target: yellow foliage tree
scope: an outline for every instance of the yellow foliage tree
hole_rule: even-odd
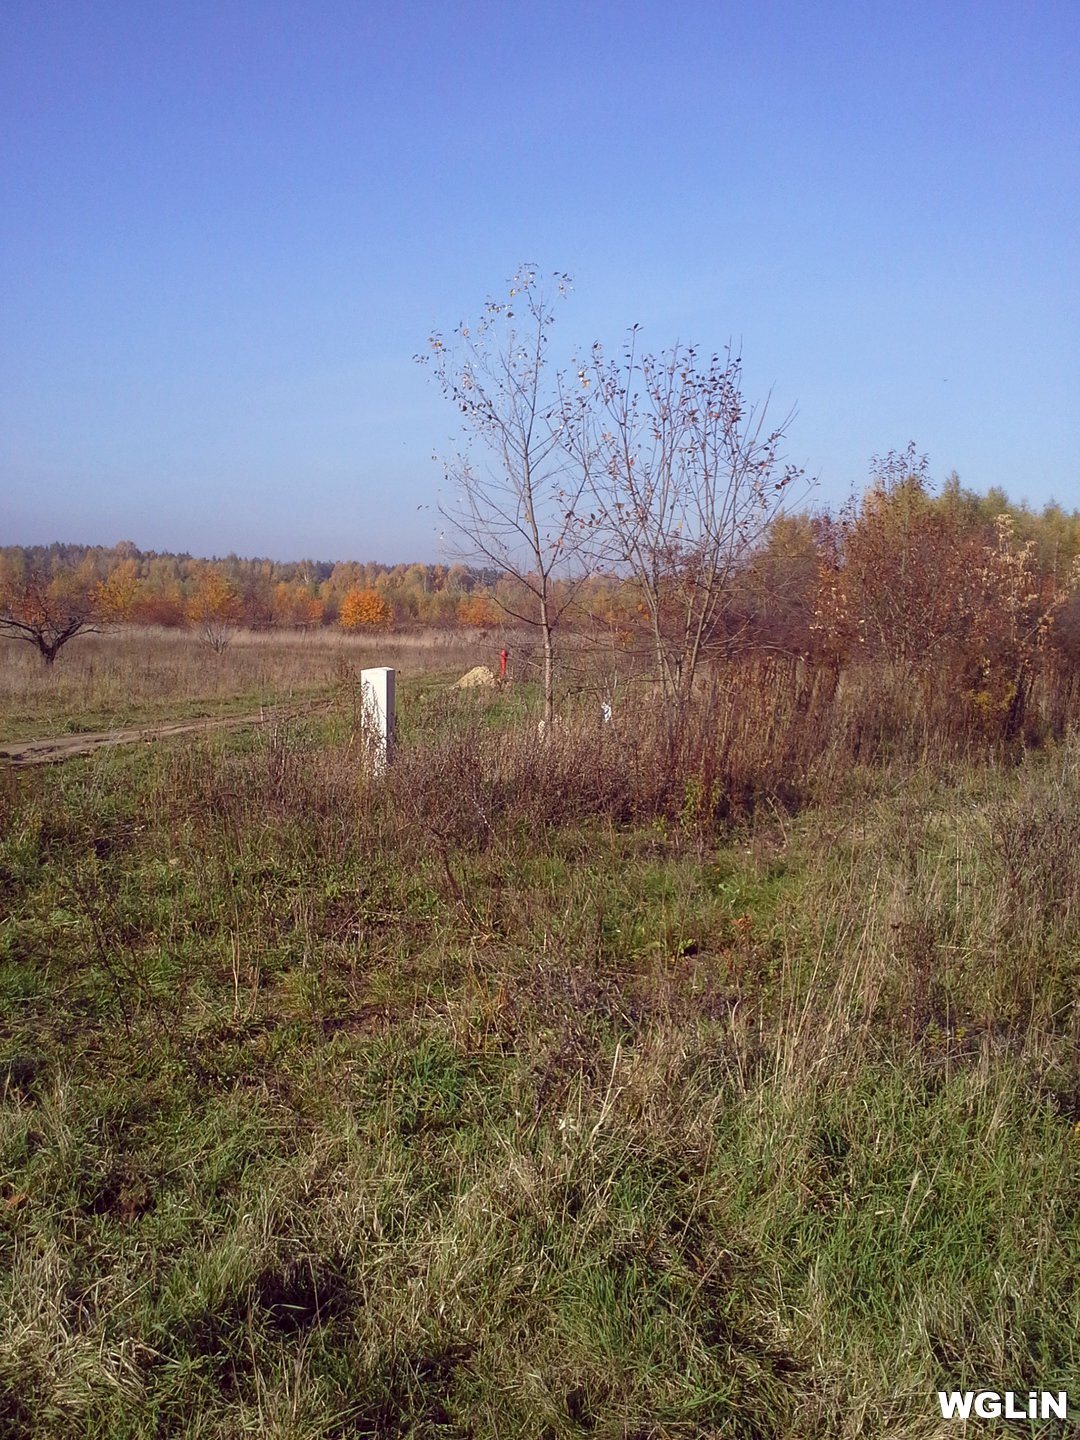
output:
[[[343,596],[339,610],[339,623],[342,629],[352,632],[362,629],[389,629],[393,623],[393,610],[389,603],[376,590],[352,588]]]
[[[128,559],[119,563],[97,587],[96,598],[99,613],[103,619],[118,622],[126,622],[131,620],[139,588],[139,581],[135,561]]]
[[[321,624],[324,614],[324,604],[321,598],[304,585],[298,582],[291,584],[281,580],[274,588],[271,605],[273,622],[278,627],[304,629]]]
[[[241,602],[231,582],[216,567],[206,566],[199,573],[195,591],[188,600],[187,615],[190,624],[201,631],[205,643],[217,654],[223,653],[230,643],[241,619]]]

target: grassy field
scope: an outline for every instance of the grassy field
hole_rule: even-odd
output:
[[[292,705],[331,697],[343,686],[355,684],[359,670],[368,665],[400,666],[406,675],[436,672],[447,678],[478,662],[497,667],[499,642],[469,631],[384,635],[347,635],[335,631],[238,633],[224,654],[215,654],[190,631],[128,627],[111,633],[82,636],[67,646],[55,667],[46,668],[31,645],[0,637],[0,741],[80,733],[166,720],[247,713],[269,705]]]
[[[338,698],[326,712],[152,750],[115,751],[50,769],[0,773],[0,1432],[6,1437],[678,1437],[946,1437],[937,1389],[1067,1389],[1080,1408],[1076,1326],[1080,1160],[1077,982],[1080,971],[1080,746],[1073,731],[1009,758],[935,734],[912,696],[873,685],[791,691],[762,673],[715,693],[678,757],[639,703],[602,728],[586,712],[539,745],[527,692],[453,693],[444,680],[487,655],[405,653],[400,759],[383,780],[365,778],[349,674],[335,648],[281,656],[252,643],[160,693],[125,674],[172,658],[101,659],[124,706],[212,705],[319,690]],[[12,724],[79,724],[113,710],[64,655],[47,690],[4,679]],[[1065,1435],[1071,1422],[1011,1427],[1016,1434]]]

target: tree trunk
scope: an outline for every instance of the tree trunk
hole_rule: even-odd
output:
[[[555,662],[553,633],[550,621],[546,597],[541,597],[540,606],[540,615],[543,639],[543,652],[544,658],[543,681],[544,716],[543,721],[545,735],[550,735],[554,718],[554,684]]]

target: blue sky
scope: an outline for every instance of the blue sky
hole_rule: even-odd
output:
[[[633,322],[651,346],[741,340],[748,394],[798,408],[788,453],[820,477],[818,502],[836,504],[865,482],[870,456],[915,440],[939,478],[955,468],[973,489],[1002,485],[1016,498],[1080,505],[1080,4],[753,0],[731,3],[335,3],[330,0],[5,0],[0,26],[0,543],[133,539],[140,547],[295,558],[438,559],[435,451],[453,448],[456,417],[413,357],[428,335],[476,312],[524,260],[574,275],[574,295],[561,311],[553,350],[569,353],[598,338],[614,349]]]

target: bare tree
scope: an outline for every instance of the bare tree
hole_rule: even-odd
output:
[[[97,632],[103,628],[104,614],[99,587],[87,565],[72,571],[50,570],[44,562],[18,561],[8,558],[0,569],[0,635],[21,639],[35,646],[47,668],[52,666],[60,650],[79,634]]]
[[[544,727],[550,727],[554,712],[556,633],[582,572],[581,559],[585,528],[578,510],[586,475],[568,444],[568,419],[578,411],[566,399],[561,379],[550,371],[547,356],[556,300],[567,296],[569,277],[554,274],[549,291],[533,266],[525,265],[514,275],[506,301],[488,300],[477,324],[459,324],[450,343],[438,332],[429,338],[429,354],[416,358],[431,365],[443,392],[461,413],[467,439],[464,450],[446,462],[447,479],[454,485],[455,498],[440,512],[463,539],[463,557],[492,565],[511,576],[527,604],[519,607],[503,594],[497,601],[506,614],[539,630],[543,649]]]
[[[784,462],[781,449],[793,412],[771,429],[766,424],[768,405],[748,406],[742,394],[742,360],[729,350],[702,363],[695,348],[678,345],[655,356],[638,353],[638,332],[632,328],[621,361],[608,361],[598,345],[582,372],[591,383],[588,424],[568,430],[588,479],[589,501],[597,513],[598,563],[629,580],[636,588],[657,678],[673,715],[681,714],[704,656],[732,649],[737,638],[730,628],[736,580],[802,471]]]

